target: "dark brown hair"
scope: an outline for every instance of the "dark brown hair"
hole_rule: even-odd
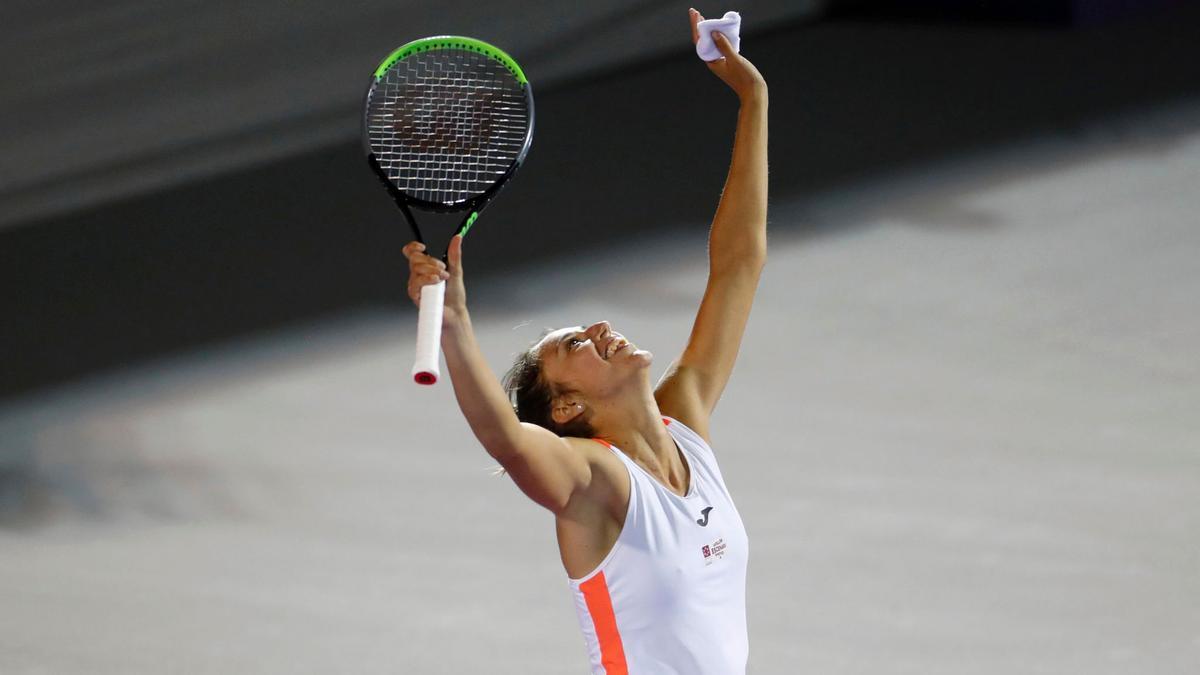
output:
[[[535,424],[549,430],[562,437],[590,438],[595,436],[595,432],[588,422],[578,417],[563,425],[556,424],[551,414],[551,405],[553,398],[566,392],[557,388],[543,377],[541,359],[536,346],[552,331],[548,330],[528,348],[519,354],[503,379],[503,385],[520,421]]]

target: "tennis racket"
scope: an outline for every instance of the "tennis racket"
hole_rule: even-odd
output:
[[[407,220],[415,237],[432,254],[413,215],[413,209],[438,213],[464,214],[456,231],[443,239],[447,242],[456,234],[466,235],[486,205],[513,176],[528,153],[532,140],[534,116],[533,92],[519,65],[502,50],[479,40],[458,36],[437,36],[412,41],[391,52],[376,69],[365,97],[362,133],[367,160]],[[433,385],[439,377],[440,345],[445,281],[421,288],[415,360],[412,375],[418,384]]]

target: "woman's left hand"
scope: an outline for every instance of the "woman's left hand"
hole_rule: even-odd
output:
[[[735,52],[723,34],[714,31],[712,35],[713,41],[724,57],[715,61],[706,62],[709,69],[734,90],[742,102],[759,99],[765,101],[767,93],[767,85],[762,75],[752,63]],[[699,40],[698,23],[705,18],[695,9],[689,9],[692,36],[694,45]]]

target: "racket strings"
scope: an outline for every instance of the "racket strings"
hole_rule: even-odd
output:
[[[523,151],[530,121],[524,88],[503,65],[482,54],[464,50],[444,49],[411,56],[392,66],[372,89],[368,102],[368,140],[378,162],[398,189],[420,200],[446,204],[457,204],[485,192],[511,168]]]

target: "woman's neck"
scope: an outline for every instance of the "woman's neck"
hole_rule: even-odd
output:
[[[663,422],[662,416],[652,392],[648,386],[636,396],[628,396],[599,406],[591,421],[597,436],[619,448],[632,458],[652,467],[656,465],[666,468],[674,465],[677,458],[677,449]]]

